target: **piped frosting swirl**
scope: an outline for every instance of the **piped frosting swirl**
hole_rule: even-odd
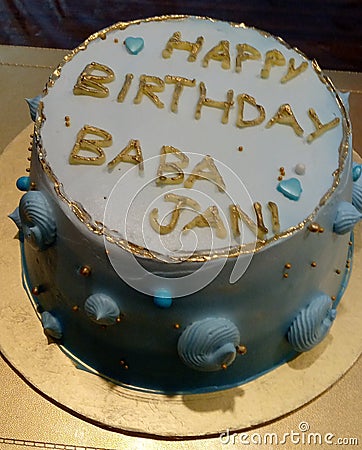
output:
[[[178,352],[181,359],[186,365],[196,370],[210,372],[220,370],[228,366],[234,361],[236,354],[236,347],[239,343],[240,339],[239,329],[230,321],[224,318],[208,318],[203,320],[198,321],[187,327],[180,337],[178,343]]]

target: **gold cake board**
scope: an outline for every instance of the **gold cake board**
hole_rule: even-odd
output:
[[[6,216],[15,209],[22,194],[15,187],[16,178],[25,174],[27,151],[32,126],[30,125],[11,142],[0,157],[0,203],[1,207],[0,228],[2,239],[2,250],[0,280],[2,288],[0,323],[0,350],[16,371],[33,387],[51,401],[75,415],[102,427],[137,434],[173,438],[215,436],[227,430],[241,430],[269,422],[301,407],[328,389],[352,366],[362,352],[362,302],[359,297],[362,284],[362,226],[357,226],[355,232],[355,247],[352,274],[349,285],[338,308],[337,318],[329,334],[323,342],[315,348],[255,380],[239,387],[209,394],[166,396],[135,391],[115,385],[98,376],[76,368],[69,358],[54,344],[48,345],[40,323],[22,286],[19,243],[17,239],[15,226]]]

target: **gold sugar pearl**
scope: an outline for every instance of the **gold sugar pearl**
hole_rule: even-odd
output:
[[[319,227],[318,233],[319,231],[319,233],[323,233],[324,232],[324,228],[323,227]]]
[[[31,291],[32,294],[36,296],[40,294],[41,290],[40,286],[34,286]]]
[[[243,355],[247,353],[247,347],[244,345],[240,345],[236,346],[236,351],[239,355]]]
[[[118,38],[115,38],[114,41],[114,43],[118,43],[119,42]]]
[[[284,267],[287,269],[290,269],[292,267],[291,263],[286,263]]]
[[[339,274],[337,275],[341,274],[341,270],[337,269],[335,272],[337,273],[335,274]]]
[[[314,260],[311,264],[311,265],[314,269],[317,265],[317,264]]]
[[[179,323],[175,323],[174,326],[175,329],[180,329],[180,324]]]
[[[72,308],[73,311],[75,312],[79,311],[79,306],[78,305],[74,305]]]
[[[36,183],[35,182],[31,182],[30,185],[30,189],[33,190],[36,188]]]
[[[85,265],[80,268],[79,272],[81,275],[86,277],[90,275],[91,273],[91,268],[89,266]]]
[[[351,246],[353,245],[353,242],[351,241],[349,241],[348,245]]]
[[[121,321],[121,317],[117,317],[116,320],[117,323],[120,323]]]
[[[283,167],[281,167],[279,168],[280,174],[284,176],[285,174],[285,168]]]
[[[239,152],[243,151],[243,146],[239,146],[238,149],[238,151],[241,151]]]
[[[289,274],[288,273],[284,273],[283,276],[284,278],[288,278]]]
[[[314,222],[310,224],[309,225],[308,227],[309,231],[310,231],[314,233],[319,232],[320,228],[319,224]]]
[[[336,300],[336,296],[331,296],[331,300],[334,301]]]
[[[226,370],[228,366],[227,367],[227,363],[226,365],[225,363],[221,365],[221,368],[224,370]]]
[[[280,175],[280,177],[279,175],[277,179],[279,180],[277,181],[282,181],[283,179],[284,178]]]

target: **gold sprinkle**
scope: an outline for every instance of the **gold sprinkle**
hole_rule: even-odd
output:
[[[227,363],[226,365],[225,363],[221,365],[221,368],[224,370],[228,369],[227,368]]]
[[[318,233],[319,231],[319,233],[323,233],[324,232],[324,228],[323,227],[319,227]]]
[[[239,146],[238,149],[238,151],[241,151],[239,152],[243,151],[243,146]]]
[[[117,323],[120,323],[121,321],[121,317],[117,317],[116,320]]]
[[[123,360],[121,360],[120,363],[120,365],[124,366],[125,365],[125,361]]]
[[[285,168],[284,167],[280,167],[279,170],[282,175],[285,175]]]
[[[30,185],[31,190],[34,190],[36,187],[36,183],[35,182],[31,182]]]
[[[311,264],[312,267],[316,267],[317,265],[317,264],[314,260]]]
[[[79,311],[79,306],[78,305],[74,305],[72,308],[73,311],[75,312]]]
[[[289,276],[289,274],[288,273],[284,273],[283,276],[284,278],[288,278]]]
[[[240,345],[236,346],[236,351],[238,354],[243,355],[247,353],[247,347],[244,345]]]
[[[284,267],[287,269],[290,269],[292,267],[291,263],[286,263]]]
[[[338,269],[335,271],[338,275],[341,274],[341,270],[339,269]]]
[[[280,176],[278,176],[278,179],[277,177],[278,181],[284,180],[283,179],[283,178],[280,174]]]
[[[175,323],[174,326],[175,329],[180,329],[180,324],[179,323]]]
[[[331,296],[331,300],[334,301],[336,300],[336,296]]]
[[[118,38],[115,38],[114,41],[114,43],[118,43],[119,42]]]
[[[348,245],[351,246],[353,245],[353,242],[351,241],[349,241]]]
[[[129,366],[127,365],[125,365],[123,366],[125,370],[128,370]]]

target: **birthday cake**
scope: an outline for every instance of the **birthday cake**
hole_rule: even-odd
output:
[[[95,34],[66,57],[50,78],[42,95],[29,102],[35,125],[32,137],[30,174],[17,180],[17,187],[25,192],[11,217],[19,227],[24,283],[47,336],[81,367],[129,388],[169,394],[207,392],[233,387],[253,379],[319,344],[329,332],[350,274],[353,249],[353,227],[362,217],[362,189],[361,166],[352,163],[351,132],[345,102],[316,64],[278,38],[255,29],[204,18],[171,16],[117,24]]]

